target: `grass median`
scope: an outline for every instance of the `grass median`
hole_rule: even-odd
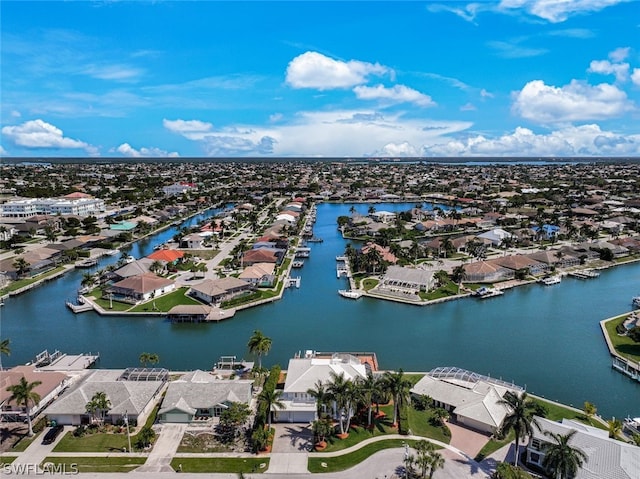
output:
[[[265,457],[259,457],[231,458],[227,457],[215,458],[199,458],[193,457],[185,458],[175,457],[171,462],[171,466],[174,470],[189,473],[261,473],[267,471],[269,464],[269,458]]]
[[[417,441],[410,440],[406,441],[401,439],[389,439],[387,440],[382,440],[367,445],[353,452],[333,457],[310,457],[308,461],[308,469],[310,473],[333,472],[344,471],[362,462],[377,452],[385,449],[394,448],[403,448],[404,443],[408,443],[412,448]],[[404,449],[398,456],[398,465],[401,465],[404,455]]]
[[[44,459],[40,467],[47,463],[51,463],[55,466],[60,465],[64,471],[77,471],[81,473],[102,472],[121,473],[129,472],[145,463],[146,457],[57,457],[49,456]]]

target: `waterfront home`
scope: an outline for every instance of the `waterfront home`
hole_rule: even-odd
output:
[[[162,423],[195,423],[217,417],[234,402],[250,405],[253,391],[253,380],[237,380],[221,379],[212,373],[200,370],[196,370],[182,376],[178,379],[170,382],[158,413],[158,420]]]
[[[586,425],[574,420],[564,419],[560,422],[556,422],[540,417],[535,417],[541,428],[534,427],[526,449],[526,462],[528,466],[543,469],[542,465],[546,454],[546,445],[551,443],[551,438],[544,434],[547,431],[554,434],[565,435],[573,431],[577,431],[568,444],[572,447],[579,449],[587,456],[587,460],[577,472],[573,479],[637,479],[640,475],[640,448],[635,445],[613,439],[608,437],[608,431]]]
[[[526,256],[531,259],[547,265],[547,270],[554,268],[565,268],[575,266],[580,264],[580,260],[573,250],[564,251],[561,247],[560,249],[553,249],[541,250],[534,253],[527,254]]]
[[[319,381],[326,385],[331,381],[331,373],[338,375],[343,374],[345,379],[353,381],[357,378],[365,378],[371,369],[371,365],[352,355],[336,353],[329,355],[320,355],[313,351],[306,351],[303,357],[297,356],[289,360],[286,379],[281,400],[285,407],[273,410],[277,422],[304,423],[310,423],[316,419],[316,400],[306,392],[314,388]]]
[[[59,372],[39,370],[33,366],[25,365],[21,366],[17,366],[7,370],[2,370],[0,377],[0,413],[3,419],[11,421],[20,421],[26,419],[26,411],[23,404],[18,404],[10,400],[12,393],[6,389],[19,383],[24,378],[29,384],[38,381],[41,383],[32,390],[40,396],[39,402],[36,405],[30,404],[30,416],[33,418],[39,413],[56,397],[69,385],[70,377],[65,374]]]
[[[244,252],[242,256],[242,266],[249,266],[258,263],[267,263],[280,264],[284,255],[284,250],[273,248],[255,248]]]
[[[388,268],[377,289],[386,289],[416,294],[421,291],[425,292],[434,288],[436,282],[434,276],[434,271],[420,268],[411,268],[392,265]]]
[[[154,261],[154,260],[147,258],[142,258],[137,260],[127,263],[121,267],[109,273],[109,276],[117,281],[127,278],[144,274],[150,272],[150,268]]]
[[[205,237],[201,234],[197,233],[192,233],[181,238],[180,243],[181,247],[184,247],[190,249],[202,249],[205,241]]]
[[[495,434],[502,427],[505,417],[510,413],[509,408],[501,403],[504,396],[508,391],[518,394],[524,390],[515,385],[456,367],[440,367],[432,370],[418,381],[410,390],[412,395],[430,397],[434,402],[434,406],[446,409],[450,414],[450,420],[455,423],[486,434]]]
[[[233,277],[227,277],[219,279],[207,279],[198,284],[190,286],[189,294],[198,299],[208,304],[214,304],[219,303],[225,300],[242,293],[253,290],[254,286],[250,282]]]
[[[159,249],[148,255],[147,258],[156,261],[160,261],[166,264],[175,264],[184,257],[184,252],[179,250],[173,249]]]
[[[392,253],[388,247],[381,246],[376,243],[369,242],[361,248],[361,253],[366,255],[369,251],[374,250],[378,251],[383,261],[392,264],[396,264],[398,261],[397,257]]]
[[[163,192],[165,196],[175,196],[182,195],[198,189],[195,183],[187,182],[183,181],[181,182],[177,182],[171,185],[165,186],[163,188]]]
[[[85,408],[96,393],[101,392],[105,394],[111,405],[105,415],[105,422],[114,424],[122,422],[126,413],[130,421],[135,421],[139,424],[143,424],[152,410],[159,401],[168,380],[168,370],[159,368],[130,368],[122,370],[99,369],[91,373],[57,398],[46,410],[47,417],[51,420],[55,420],[58,424],[69,425],[89,424],[92,418]]]
[[[545,273],[549,269],[549,265],[539,261],[537,261],[525,255],[516,254],[493,258],[487,262],[516,271],[520,271],[525,270],[530,275],[537,275]]]
[[[57,250],[43,247],[31,250],[18,257],[14,257],[6,258],[0,261],[0,269],[6,277],[13,280],[18,279],[18,270],[15,265],[16,261],[20,258],[24,259],[27,265],[26,269],[22,272],[20,276],[26,276],[31,277],[45,272],[55,268],[56,264],[61,252]]]
[[[256,286],[271,287],[275,284],[276,277],[274,273],[275,269],[275,264],[271,263],[256,263],[245,268],[237,278],[247,281]]]
[[[129,303],[136,303],[149,300],[153,298],[173,291],[176,287],[175,281],[169,279],[160,277],[152,273],[145,273],[138,275],[129,277],[105,287],[103,297],[109,297],[110,294],[114,300]]]
[[[515,278],[515,271],[487,261],[478,261],[463,265],[465,272],[465,282],[474,283],[490,283],[508,280]]]

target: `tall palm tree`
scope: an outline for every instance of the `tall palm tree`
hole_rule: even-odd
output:
[[[434,451],[429,454],[430,460],[428,464],[428,479],[432,479],[434,474],[436,470],[444,467],[445,461],[444,457],[439,453]]]
[[[314,398],[316,402],[316,411],[317,419],[321,419],[323,414],[324,408],[328,403],[331,397],[329,392],[321,380],[317,380],[314,386],[314,388],[310,388],[307,390],[307,394]]]
[[[514,465],[518,466],[519,444],[522,437],[532,434],[534,425],[540,430],[540,426],[533,416],[535,409],[535,405],[531,399],[529,399],[526,391],[519,394],[508,391],[498,403],[507,407],[510,411],[505,418],[502,427],[505,433],[513,429],[515,437],[515,456]]]
[[[30,414],[31,406],[39,403],[41,399],[40,395],[33,390],[43,382],[39,381],[35,381],[30,383],[22,376],[19,383],[8,387],[6,390],[12,394],[9,401],[14,401],[18,404],[24,406],[26,413],[28,425],[28,436],[34,436]]]
[[[262,390],[258,396],[258,400],[265,404],[265,408],[267,415],[268,427],[271,428],[272,408],[281,409],[285,407],[284,403],[281,400],[282,395],[282,391],[274,389],[268,388]]]
[[[18,257],[12,264],[12,265],[16,270],[16,275],[19,277],[23,276],[28,270],[31,264],[22,257]]]
[[[370,371],[365,378],[358,379],[357,386],[361,393],[363,401],[367,409],[367,424],[370,428],[372,424],[372,404],[376,393],[381,387],[379,380],[373,376]]]
[[[262,367],[261,361],[262,355],[267,355],[271,348],[272,344],[271,338],[267,337],[259,330],[254,330],[253,334],[250,338],[247,344],[250,353],[256,355],[258,359],[258,366],[260,370]]]
[[[544,431],[545,436],[552,438],[555,443],[545,443],[545,456],[543,460],[543,465],[550,473],[553,478],[560,479],[568,479],[574,477],[578,471],[588,459],[586,455],[581,449],[573,447],[569,444],[570,441],[577,432],[574,430],[566,434],[556,434],[548,431]]]
[[[465,280],[466,276],[466,271],[463,265],[459,265],[454,268],[452,272],[452,279],[458,286],[458,295],[460,292],[461,285],[464,280]]]
[[[402,368],[396,372],[388,371],[384,373],[384,383],[385,387],[393,397],[394,404],[393,417],[393,424],[397,424],[397,421],[401,407],[409,401],[410,397],[409,391],[411,386],[410,381],[405,377]]]
[[[608,430],[610,439],[611,438],[616,438],[622,430],[623,426],[622,422],[618,419],[614,418],[608,421],[607,420],[608,426]]]
[[[6,338],[6,339],[0,341],[0,372],[2,369],[2,364],[1,359],[2,355],[5,355],[10,356],[11,351],[10,344],[10,339]]]
[[[353,383],[344,377],[344,373],[340,373],[339,375],[332,371],[330,374],[330,381],[328,385],[328,390],[336,404],[340,430],[340,434],[343,436],[348,429],[352,415],[353,415],[352,404],[354,393]]]

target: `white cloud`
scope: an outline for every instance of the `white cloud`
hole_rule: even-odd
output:
[[[21,113],[19,111],[15,110],[14,110],[12,111],[11,112],[11,116],[14,118],[19,118],[21,117]]]
[[[614,74],[617,81],[621,82],[625,81],[628,77],[629,67],[629,63],[613,63],[608,60],[595,60],[590,63],[589,72],[597,73],[606,75],[610,74]]]
[[[452,4],[446,4],[432,3],[427,6],[428,10],[434,13],[444,11],[452,13],[469,22],[474,22],[477,15],[483,11],[491,10],[495,7],[489,3],[472,3],[462,6],[458,6],[457,2],[452,2]]]
[[[231,125],[220,129],[195,132],[186,128],[180,133],[187,138],[199,142],[205,154],[220,156],[307,156],[311,157],[326,156],[366,156],[381,151],[390,149],[392,145],[406,145],[401,148],[407,151],[418,151],[424,145],[439,137],[465,130],[471,126],[471,122],[455,121],[441,121],[406,119],[400,114],[384,115],[374,110],[347,110],[324,112],[300,112],[294,119],[284,118],[281,124],[266,127],[254,125]]]
[[[497,51],[497,54],[505,58],[525,58],[543,55],[549,51],[543,48],[531,48],[518,45],[517,41],[506,42],[502,41],[491,41],[487,43],[487,45]]]
[[[176,152],[168,152],[164,150],[154,147],[148,148],[143,147],[138,150],[132,147],[127,143],[123,143],[114,151],[116,151],[124,156],[137,158],[140,157],[179,157],[180,155]]]
[[[85,149],[89,154],[93,155],[97,154],[97,149],[91,145],[82,141],[69,138],[63,135],[63,131],[55,126],[40,119],[27,121],[18,126],[6,126],[2,128],[2,134],[18,146],[29,148],[74,149]]]
[[[618,63],[619,63],[625,60],[628,56],[630,51],[630,47],[621,47],[616,49],[609,53],[609,57],[613,62]]]
[[[568,85],[558,87],[546,85],[542,80],[535,80],[527,83],[521,91],[514,93],[514,102],[512,106],[512,111],[522,117],[542,124],[561,123],[590,120],[614,118],[633,108],[633,104],[628,100],[625,92],[612,85],[604,84],[593,86],[574,80]]]
[[[596,12],[610,6],[622,3],[629,0],[502,0],[499,5],[498,9],[507,12],[517,9],[523,9],[530,14],[546,20],[553,23],[563,22],[573,15],[584,13]]]
[[[461,106],[460,109],[460,111],[475,111],[478,109],[471,103],[466,103],[466,104]]]
[[[363,86],[356,86],[353,90],[358,99],[367,100],[386,100],[395,103],[411,103],[423,107],[430,107],[436,105],[429,95],[426,95],[403,85],[395,85],[391,88],[387,88],[380,84],[373,87]]]
[[[602,131],[598,125],[591,124],[557,130],[547,134],[536,134],[528,128],[517,127],[514,132],[495,138],[490,138],[480,135],[460,140],[454,140],[425,147],[421,154],[428,156],[605,156],[638,156],[640,152],[640,134],[632,135],[621,135],[612,132]]]
[[[481,97],[484,98],[493,98],[494,96],[494,95],[485,89],[481,89],[480,94]]]
[[[8,156],[8,152],[1,146],[3,145],[0,145],[0,156]]]
[[[163,119],[163,126],[170,131],[176,133],[180,134],[186,138],[193,140],[202,139],[204,134],[205,134],[213,129],[213,125],[210,123],[197,120],[184,120],[180,119],[176,120],[171,120]]]
[[[353,60],[346,62],[333,59],[319,53],[308,51],[296,57],[289,63],[286,73],[286,83],[295,88],[314,88],[320,90],[324,90],[340,88],[348,88],[365,83],[370,75],[378,76],[393,73],[390,69],[377,63],[375,64]]]
[[[640,86],[640,68],[635,68],[633,71],[632,75],[631,73],[631,79],[634,84],[638,86]]]
[[[125,82],[135,82],[142,76],[144,72],[142,69],[125,65],[119,65],[116,64],[112,65],[90,65],[83,69],[81,73],[98,79]]]

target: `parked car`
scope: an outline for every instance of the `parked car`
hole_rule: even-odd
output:
[[[64,426],[60,425],[56,425],[50,428],[50,429],[45,435],[42,441],[42,444],[46,444],[45,445],[53,443],[59,434],[63,431],[64,427]]]

